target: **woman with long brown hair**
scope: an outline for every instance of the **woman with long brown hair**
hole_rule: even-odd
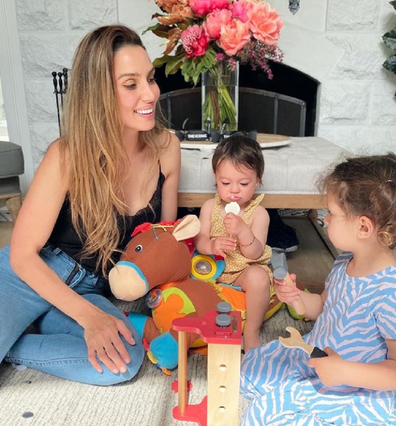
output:
[[[108,291],[107,275],[110,267],[116,262],[135,227],[141,223],[177,219],[177,193],[180,169],[180,145],[178,139],[163,128],[157,118],[159,90],[154,77],[154,68],[138,35],[123,25],[113,25],[95,29],[83,38],[75,53],[62,124],[62,136],[50,146],[37,170],[16,222],[10,245],[0,250],[0,360],[21,364],[57,376],[86,383],[106,385],[128,380],[136,374],[143,360],[144,351],[136,332],[120,311],[105,297]],[[39,334],[22,334],[34,322]]]

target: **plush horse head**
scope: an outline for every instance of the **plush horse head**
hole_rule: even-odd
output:
[[[111,290],[116,298],[127,301],[133,301],[147,294],[149,290],[156,286],[173,282],[181,281],[189,277],[191,269],[191,256],[186,241],[198,234],[200,227],[199,219],[194,215],[188,215],[172,224],[165,222],[157,224],[144,224],[136,229],[120,260],[110,272],[109,279]]]

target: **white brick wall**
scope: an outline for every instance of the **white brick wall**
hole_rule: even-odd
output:
[[[280,46],[285,52],[285,64],[292,66],[314,77],[321,83],[319,99],[318,134],[356,153],[379,153],[391,150],[396,151],[396,76],[382,69],[382,63],[391,52],[383,45],[381,37],[385,32],[396,26],[396,13],[386,0],[301,0],[301,9],[294,17],[287,9],[288,0],[270,0],[271,4],[279,11],[285,22]],[[74,50],[83,35],[95,27],[120,21],[140,32],[150,24],[150,15],[157,10],[153,0],[84,0],[16,0],[17,21],[20,38],[29,125],[34,163],[37,166],[46,147],[58,134],[56,111],[51,72],[70,67]],[[148,33],[143,39],[153,60],[164,48],[160,45],[163,41]]]

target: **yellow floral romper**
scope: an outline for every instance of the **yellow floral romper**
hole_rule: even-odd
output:
[[[229,284],[233,284],[235,281],[248,266],[253,265],[260,265],[266,270],[270,278],[272,288],[272,271],[268,266],[272,253],[272,249],[266,244],[263,254],[257,259],[250,259],[244,256],[241,251],[240,246],[237,244],[235,251],[225,251],[227,256],[225,260],[225,269],[222,275],[218,277],[217,282]],[[214,207],[211,216],[211,220],[210,239],[222,236],[228,236],[223,223],[223,218],[221,215],[221,200],[218,194],[216,193]],[[264,197],[263,193],[252,200],[246,208],[242,217],[243,221],[247,224],[249,223],[249,219],[254,210],[261,202]]]

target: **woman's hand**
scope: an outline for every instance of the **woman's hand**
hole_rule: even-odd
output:
[[[223,256],[221,257],[226,258],[226,254],[224,253],[225,249],[227,251],[234,251],[236,248],[236,241],[234,238],[228,237],[218,237],[216,238],[211,240],[211,253],[213,254]]]
[[[103,369],[99,362],[99,360],[112,372],[115,374],[126,372],[126,366],[131,360],[128,352],[120,336],[120,333],[129,344],[134,345],[135,342],[130,331],[123,321],[98,309],[95,315],[89,317],[88,321],[82,325],[85,331],[84,334],[88,350],[88,359],[96,370],[102,374]]]
[[[296,275],[294,274],[290,274],[290,278],[291,278],[295,285],[294,287],[290,286],[286,284],[285,280],[279,280],[274,277],[274,288],[277,296],[280,301],[290,305],[295,301],[299,300],[301,291],[296,287]]]
[[[320,358],[313,358],[309,359],[308,364],[309,366],[314,368],[319,378],[324,385],[329,387],[341,385],[345,384],[345,374],[343,371],[348,361],[343,360],[336,352],[329,347],[325,347],[324,352],[329,356]]]

